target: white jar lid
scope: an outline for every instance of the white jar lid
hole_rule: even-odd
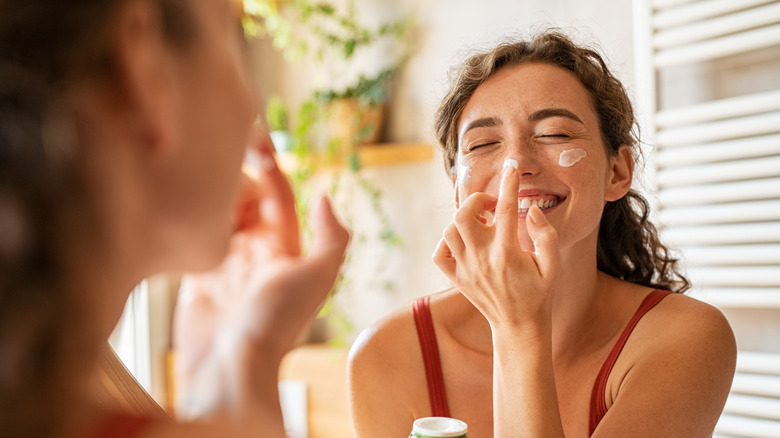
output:
[[[415,420],[413,424],[413,432],[425,435],[439,437],[458,437],[467,433],[467,423],[453,418],[445,417],[426,417]]]

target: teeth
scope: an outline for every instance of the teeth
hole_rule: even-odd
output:
[[[529,209],[531,205],[531,201],[527,198],[523,198],[520,203],[519,206],[520,209],[525,209],[525,210]]]
[[[550,208],[558,204],[558,200],[553,199],[549,200],[522,198],[519,203],[518,208],[518,212],[526,212],[534,205],[538,206],[542,210]]]

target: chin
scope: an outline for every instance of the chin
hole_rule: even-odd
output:
[[[181,254],[181,260],[187,262],[178,270],[184,272],[199,272],[211,270],[220,266],[225,259],[229,251],[230,245],[230,235],[226,233],[225,235],[213,238],[208,241],[202,240],[192,245],[187,245],[183,254]]]

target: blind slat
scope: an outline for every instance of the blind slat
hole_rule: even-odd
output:
[[[780,4],[770,4],[765,6],[755,8],[702,21],[687,24],[662,30],[655,34],[653,42],[656,49],[663,49],[683,44],[687,44],[742,31],[774,23],[780,20]]]
[[[657,10],[680,6],[681,5],[695,2],[696,0],[652,0],[652,7]]]
[[[659,130],[656,136],[656,140],[660,147],[669,147],[724,140],[761,135],[780,133],[780,111],[770,113],[715,122],[697,124],[663,130]],[[780,28],[777,33],[780,35]]]
[[[780,354],[748,351],[740,351],[737,358],[736,370],[743,372],[769,374],[780,375]],[[778,410],[777,414],[780,414],[780,410]]]
[[[758,308],[767,309],[771,308],[776,309],[780,309],[780,288],[752,288],[740,287],[736,288],[720,287],[705,287],[695,284],[689,295],[693,297],[721,308],[745,308],[749,309]]]
[[[655,29],[663,29],[709,18],[772,2],[774,0],[705,0],[694,2],[685,2],[685,4],[674,8],[665,9],[674,4],[679,4],[682,2],[666,1],[667,5],[657,6],[658,3],[664,3],[656,1],[654,5],[657,9],[664,9],[659,11],[654,14],[652,22]]]
[[[735,375],[731,391],[739,393],[761,395],[775,397],[780,397],[780,376],[759,376],[747,374],[741,374],[739,373]]]
[[[707,204],[731,202],[762,200],[771,200],[780,198],[780,178],[769,178],[760,180],[742,181],[726,183],[676,187],[667,188],[659,191],[658,198],[663,208],[678,206],[703,205]]]
[[[692,246],[712,244],[735,244],[758,243],[780,243],[780,223],[751,223],[747,224],[714,225],[702,226],[678,227],[662,230],[662,235],[672,243],[674,247]],[[780,269],[775,269],[779,274]]]
[[[730,414],[736,414],[775,420],[780,420],[780,400],[774,398],[764,397],[759,397],[737,394],[733,394],[729,396],[723,411]]]
[[[694,283],[706,287],[710,286],[733,287],[739,286],[762,287],[773,287],[780,286],[780,271],[775,267],[756,267],[752,266],[748,267],[723,266],[715,268],[702,267],[690,268],[687,271],[689,279]]]
[[[773,157],[763,157],[759,159],[734,161],[712,164],[691,165],[659,170],[657,174],[657,182],[661,187],[725,182],[774,177],[780,177],[780,155]]]
[[[720,435],[731,436],[746,438],[777,438],[780,434],[780,423],[770,420],[756,419],[724,414],[720,418],[715,428],[715,433]]]
[[[688,145],[669,148],[669,147],[660,148],[655,151],[655,161],[659,167],[670,167],[691,164],[698,164],[731,160],[736,160],[775,155],[780,155],[780,134],[725,141],[714,143]]]
[[[753,30],[700,42],[658,51],[654,57],[654,63],[656,67],[661,68],[675,65],[720,58],[780,44],[780,25],[773,25]]]
[[[656,115],[656,125],[660,128],[665,128],[683,125],[740,117],[748,115],[780,110],[780,90],[768,92],[752,94],[677,108],[659,111]],[[776,6],[780,12],[780,3]]]
[[[679,248],[686,263],[697,266],[717,266],[724,265],[728,266],[780,264],[780,244],[758,244],[754,245],[723,245],[691,246]]]
[[[680,226],[701,225],[725,223],[780,221],[780,200],[769,200],[765,201],[733,203],[696,206],[668,207],[659,212],[660,222],[665,226],[671,228]]]

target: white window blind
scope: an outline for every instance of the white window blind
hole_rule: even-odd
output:
[[[691,295],[720,307],[729,317],[735,329],[739,349],[737,371],[726,405],[715,429],[714,437],[780,437],[780,344],[775,342],[780,321],[780,0],[634,0],[637,35],[637,94],[644,137],[650,144],[650,180],[656,201],[657,221],[665,241],[681,252],[685,267],[693,285]],[[746,351],[745,344],[764,346],[761,351]]]
[[[657,197],[657,218],[664,240],[682,251],[686,268],[693,285],[692,295],[722,307],[780,308],[780,78],[780,0],[635,0],[638,35],[637,75],[644,136],[653,147],[651,158],[651,181]]]
[[[151,391],[152,381],[152,367],[150,353],[150,319],[149,286],[148,281],[142,281],[130,295],[121,318],[109,340],[111,345],[128,370],[147,391]]]

